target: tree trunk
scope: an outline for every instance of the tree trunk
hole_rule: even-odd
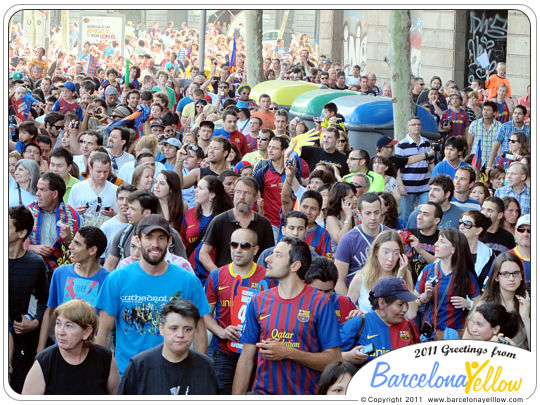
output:
[[[262,20],[263,10],[245,10],[246,32],[246,66],[248,75],[247,78],[248,84],[252,87],[263,81],[263,76],[262,67],[263,63],[262,56]]]
[[[394,10],[389,12],[389,24],[390,42],[387,60],[390,70],[392,94],[393,98],[394,138],[400,140],[404,138],[408,132],[407,127],[407,122],[411,117],[415,115],[415,106],[412,100],[410,53],[410,27],[411,25],[410,12],[405,10]]]

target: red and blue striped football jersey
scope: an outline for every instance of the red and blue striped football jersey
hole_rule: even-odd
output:
[[[278,287],[260,293],[254,296],[247,309],[245,329],[242,338],[242,343],[255,344],[264,340],[275,340],[299,350],[309,352],[320,352],[333,348],[341,346],[339,331],[339,324],[330,298],[323,293],[310,286],[306,285],[300,294],[292,299],[284,299],[279,296]],[[276,361],[266,359],[262,356],[258,356],[255,379],[252,390],[262,394],[289,395],[306,395],[315,394],[320,372],[287,359]]]

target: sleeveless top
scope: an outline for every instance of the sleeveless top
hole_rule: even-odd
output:
[[[108,349],[99,345],[90,346],[87,356],[80,365],[71,365],[64,360],[57,345],[53,345],[38,354],[36,359],[41,367],[46,385],[45,391],[45,395],[107,395],[107,383],[111,367],[112,352]]]

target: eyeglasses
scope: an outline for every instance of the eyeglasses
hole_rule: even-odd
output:
[[[272,111],[277,111],[277,107],[270,107],[269,110]]]
[[[509,142],[512,143],[519,143],[519,140],[514,139],[510,139]]]
[[[253,245],[247,242],[230,242],[230,247],[233,249],[237,249],[239,246],[242,250],[246,250],[246,251],[252,248],[253,246]]]
[[[202,105],[196,105],[196,108],[203,108],[206,106],[204,105],[200,104]]]
[[[341,143],[345,143],[348,142],[344,139],[341,139],[337,142]]]
[[[517,229],[516,227],[516,231],[519,233],[523,233],[527,232],[527,233],[531,234],[531,229],[529,228],[518,227]]]
[[[353,186],[358,189],[364,188],[364,186],[357,183],[349,183]]]
[[[522,275],[520,271],[517,271],[513,272],[500,272],[499,275],[500,276],[503,278],[507,279],[511,277],[510,276],[517,279],[522,277]]]
[[[195,151],[199,150],[199,147],[196,145],[190,144],[186,146],[186,150],[190,150]]]
[[[466,229],[470,229],[474,226],[475,226],[473,222],[468,220],[459,220],[459,226],[464,225],[462,226]]]
[[[64,126],[65,125],[58,125],[55,124],[51,126],[58,130],[62,129]]]
[[[263,136],[258,136],[257,139],[263,141],[268,141],[269,139],[270,138],[262,137]]]

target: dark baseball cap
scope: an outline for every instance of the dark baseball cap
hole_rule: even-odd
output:
[[[375,298],[395,296],[399,299],[407,302],[416,300],[418,297],[414,294],[409,291],[404,279],[396,277],[388,277],[378,280],[374,287],[372,291]]]
[[[171,236],[171,229],[169,223],[163,216],[156,214],[151,214],[146,217],[142,219],[139,223],[137,227],[137,234],[140,233],[147,235],[155,230],[161,230],[167,234],[167,236]]]
[[[390,136],[381,136],[378,140],[376,146],[378,147],[376,148],[381,148],[385,146],[392,145],[394,145],[398,143],[398,141],[389,137]]]

